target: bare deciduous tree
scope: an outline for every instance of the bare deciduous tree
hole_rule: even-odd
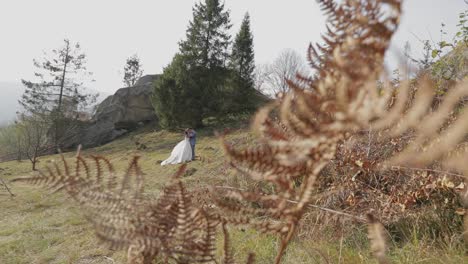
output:
[[[31,116],[21,115],[21,122],[17,123],[21,140],[20,150],[23,156],[27,157],[31,161],[32,165],[32,170],[36,170],[36,165],[39,156],[44,154],[49,148],[49,139],[47,134],[51,126],[50,122],[42,118],[38,115],[29,115]]]
[[[305,65],[304,61],[300,55],[296,51],[289,49],[285,49],[280,54],[269,67],[267,76],[266,81],[270,89],[274,94],[283,93],[288,92],[289,88],[286,81],[288,79],[294,79],[297,73],[301,73],[305,71]]]
[[[126,86],[127,87],[131,87],[135,85],[138,80],[143,74],[142,65],[141,65],[139,57],[135,53],[134,55],[128,58],[124,67],[124,77],[123,81]]]
[[[270,70],[270,65],[266,64],[259,64],[261,65],[256,65],[254,72],[254,88],[260,92],[266,94],[268,86],[267,81],[268,78],[271,73]]]

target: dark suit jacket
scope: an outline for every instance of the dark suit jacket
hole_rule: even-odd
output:
[[[196,133],[193,129],[192,131],[188,132],[188,135],[190,143],[192,146],[196,144]]]

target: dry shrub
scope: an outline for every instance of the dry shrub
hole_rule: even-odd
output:
[[[253,129],[259,134],[261,145],[248,150],[237,150],[224,142],[226,151],[233,165],[241,172],[256,180],[275,184],[275,193],[267,195],[242,191],[232,191],[227,196],[232,200],[238,200],[238,208],[229,203],[226,208],[235,212],[260,216],[268,215],[272,227],[265,231],[279,234],[282,239],[277,259],[278,263],[309,203],[314,200],[314,186],[318,185],[322,191],[337,190],[336,195],[324,195],[317,201],[339,209],[361,214],[370,209],[376,209],[376,217],[387,223],[393,223],[402,217],[402,213],[425,203],[440,204],[436,201],[442,199],[454,208],[458,203],[455,188],[467,192],[459,179],[440,178],[436,175],[402,172],[401,167],[417,168],[422,170],[436,166],[450,167],[462,171],[467,169],[461,161],[467,155],[458,153],[461,157],[454,167],[453,151],[464,140],[468,127],[468,120],[464,115],[464,111],[458,111],[461,101],[468,93],[467,82],[463,81],[452,88],[441,103],[434,104],[434,85],[428,76],[422,76],[416,81],[404,81],[398,89],[382,89],[376,84],[383,72],[383,58],[391,37],[398,25],[401,1],[354,1],[348,0],[338,5],[332,1],[319,1],[330,18],[328,34],[324,38],[325,46],[310,47],[309,62],[317,73],[311,77],[297,76],[297,81],[288,81],[292,91],[281,96],[274,104],[259,111],[253,123]],[[245,209],[245,203],[257,203],[268,200],[269,206]],[[375,143],[364,141],[363,130],[375,135]],[[384,80],[384,87],[390,87],[390,81]]]
[[[428,175],[407,174],[392,170],[396,166],[422,169],[436,165],[455,170],[464,175],[468,174],[467,152],[462,149],[455,151],[460,142],[464,141],[468,127],[468,119],[463,108],[453,119],[449,118],[468,91],[466,80],[452,88],[437,107],[432,109],[434,90],[430,79],[423,76],[415,83],[403,82],[398,90],[380,90],[376,82],[384,73],[383,60],[391,38],[398,26],[401,12],[401,0],[345,0],[337,4],[331,0],[318,1],[329,18],[328,31],[323,38],[325,45],[310,46],[308,60],[315,72],[314,76],[297,76],[297,80],[287,82],[292,90],[258,112],[251,126],[259,138],[255,147],[239,150],[223,139],[223,145],[232,167],[270,190],[266,192],[256,189],[244,190],[233,188],[223,192],[213,191],[206,205],[214,201],[217,205],[214,210],[193,201],[190,194],[179,180],[168,186],[162,196],[156,201],[142,197],[142,180],[136,158],[131,164],[119,189],[115,189],[113,182],[106,189],[99,180],[91,180],[85,161],[78,155],[75,175],[68,172],[57,178],[53,169],[48,169],[48,174],[26,180],[34,182],[43,182],[66,190],[86,208],[99,213],[90,217],[101,240],[129,249],[129,263],[145,263],[158,256],[181,263],[214,261],[214,236],[217,227],[222,226],[225,234],[224,263],[233,263],[226,225],[247,225],[260,231],[279,235],[280,242],[275,263],[280,263],[287,247],[314,199],[338,208],[345,205],[357,211],[373,208],[378,209],[365,220],[369,225],[369,236],[376,259],[381,263],[386,263],[384,231],[380,221],[391,222],[401,214],[402,208],[411,208],[417,204],[432,201],[438,196],[451,199],[451,184]],[[376,142],[391,142],[395,139],[400,141],[394,145],[366,147],[362,130],[376,135]],[[468,207],[468,189],[464,188],[459,192],[465,215]],[[327,195],[317,198],[318,191],[335,188],[339,191],[337,195]],[[136,180],[134,186],[129,184],[132,175]],[[347,169],[352,167],[358,173],[352,174]],[[418,184],[407,184],[416,179]],[[79,177],[84,170],[86,177]],[[374,152],[375,148],[385,153]]]
[[[317,183],[317,193],[321,194],[316,199],[312,199],[312,203],[327,208],[347,213],[362,219],[367,212],[374,212],[392,235],[393,241],[409,242],[416,236],[420,239],[443,241],[447,244],[453,244],[454,238],[458,236],[462,229],[462,218],[463,210],[459,198],[459,193],[464,189],[463,176],[446,171],[440,163],[436,163],[426,168],[416,168],[400,166],[395,166],[388,170],[379,170],[377,166],[388,158],[401,151],[409,143],[413,137],[411,133],[398,138],[382,138],[376,133],[369,131],[361,131],[339,145],[337,154],[327,167],[322,171]],[[355,222],[355,218],[344,215],[339,215],[321,210],[313,210],[310,214],[308,224],[312,221],[327,224],[323,228],[329,229],[332,225],[339,234],[346,233],[353,235],[353,228],[349,223]]]
[[[359,141],[351,139],[339,145],[336,157],[322,173],[318,185],[318,189],[323,191],[338,190],[332,194],[315,201],[326,207],[340,209],[356,215],[363,215],[370,210],[378,210],[382,221],[387,224],[393,223],[412,214],[416,210],[429,206],[433,209],[449,208],[453,210],[460,206],[458,199],[458,191],[464,188],[463,178],[459,175],[444,171],[439,164],[434,164],[429,169],[395,166],[388,170],[378,170],[376,167],[394,154],[402,150],[411,140],[409,136],[405,139],[391,139],[379,140],[377,134],[371,138],[372,142],[368,142],[369,136],[363,135],[359,137]]]

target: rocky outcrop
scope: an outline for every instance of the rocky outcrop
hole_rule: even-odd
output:
[[[153,88],[152,84],[159,75],[147,75],[140,78],[133,87],[121,88],[113,95],[108,97],[102,102],[98,106],[94,114],[90,123],[82,126],[80,133],[73,139],[66,140],[67,144],[63,148],[71,148],[81,143],[85,147],[93,147],[107,143],[122,135],[127,133],[146,123],[157,120],[151,100]]]
[[[152,92],[153,90],[152,83],[156,75],[148,75],[141,78],[134,87],[123,88],[119,89],[115,94],[107,98],[98,106],[93,119],[96,123],[103,122],[112,122],[117,129],[131,129],[137,126],[141,122],[154,121],[156,117],[151,101]]]

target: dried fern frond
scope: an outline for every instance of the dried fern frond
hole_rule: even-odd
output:
[[[206,263],[215,261],[215,229],[222,223],[225,240],[224,263],[234,263],[226,224],[249,225],[258,230],[279,235],[281,240],[274,263],[280,262],[313,196],[314,185],[321,172],[336,156],[339,144],[361,131],[370,129],[384,138],[398,137],[410,133],[415,139],[408,140],[402,151],[397,151],[366,168],[367,173],[373,170],[385,171],[395,165],[427,166],[435,162],[468,174],[467,150],[457,151],[465,140],[468,129],[467,106],[461,107],[460,100],[468,94],[468,78],[449,91],[441,104],[435,107],[433,85],[430,78],[423,76],[415,82],[405,80],[398,89],[380,89],[376,82],[384,72],[383,61],[392,36],[398,27],[401,10],[401,0],[344,0],[339,3],[331,0],[317,0],[329,18],[322,45],[309,46],[308,62],[315,71],[314,76],[298,76],[297,81],[287,81],[291,91],[258,112],[252,125],[260,138],[257,147],[239,151],[221,137],[222,144],[231,164],[238,172],[271,185],[275,191],[267,195],[240,190],[227,192],[214,198],[224,213],[212,213],[193,203],[187,190],[179,178],[186,166],[181,168],[156,202],[143,196],[143,175],[136,157],[132,160],[122,180],[118,182],[110,161],[101,157],[94,157],[95,171],[79,153],[73,167],[62,156],[63,169],[57,163],[35,176],[15,180],[45,185],[57,190],[64,190],[85,208],[99,238],[113,247],[128,249],[128,262],[133,263],[150,263],[154,258],[181,263]],[[373,253],[380,263],[386,263],[385,230],[373,215],[368,215],[369,236]],[[468,204],[467,183],[460,195],[466,213]],[[249,255],[247,263],[253,262],[253,255]],[[465,213],[465,226],[468,221]]]
[[[143,173],[138,163],[139,157],[133,157],[120,183],[116,183],[114,169],[110,162],[105,157],[91,157],[96,169],[94,174],[85,158],[78,153],[73,167],[62,155],[63,168],[53,163],[53,167],[47,166],[45,170],[31,177],[18,178],[13,180],[26,182],[37,185],[43,185],[64,190],[82,206],[87,218],[93,225],[98,238],[113,248],[118,249],[128,249],[128,263],[149,263],[159,255],[164,259],[172,259],[178,263],[206,263],[215,261],[215,241],[216,229],[219,223],[200,208],[193,205],[187,192],[178,178],[183,172],[185,165],[176,173],[174,182],[164,189],[163,193],[157,201],[151,201],[143,196]]]
[[[386,237],[385,230],[383,226],[372,214],[367,214],[368,224],[368,236],[370,240],[371,249],[373,253],[375,258],[377,259],[380,264],[385,264],[389,262],[386,256],[387,247],[386,244]]]
[[[231,243],[228,231],[225,223],[223,223],[222,227],[224,238],[224,252],[223,263],[226,264],[235,264],[234,258],[231,246]]]
[[[377,81],[383,73],[383,60],[391,38],[398,26],[401,9],[401,1],[394,0],[382,1],[343,1],[339,4],[329,0],[319,1],[329,18],[328,32],[323,38],[325,45],[309,47],[309,62],[317,73],[312,77],[299,76],[299,82],[289,81],[290,93],[285,94],[274,103],[259,111],[253,123],[253,130],[257,131],[260,138],[261,145],[255,149],[236,150],[223,140],[223,144],[230,161],[237,170],[255,180],[265,181],[274,184],[277,200],[271,207],[249,209],[245,208],[255,197],[250,194],[238,194],[228,193],[228,198],[237,200],[237,204],[218,203],[231,211],[247,213],[253,215],[268,215],[271,219],[278,220],[293,230],[304,212],[303,205],[308,203],[313,184],[321,169],[334,158],[338,144],[358,131],[370,129],[384,138],[401,137],[409,132],[414,138],[399,152],[393,153],[390,158],[382,160],[366,170],[385,170],[395,165],[423,167],[439,161],[445,164],[460,143],[465,141],[468,130],[467,106],[463,107],[461,103],[468,94],[467,78],[447,92],[442,103],[434,107],[434,85],[429,77],[422,76],[415,82],[406,81],[396,90],[378,90]],[[281,234],[283,241],[279,251],[280,258],[289,236],[289,231]],[[299,204],[286,206],[279,201],[292,198],[299,200]],[[274,119],[273,115],[278,115],[278,120],[286,129],[280,129]],[[299,188],[292,183],[298,177],[302,180]]]
[[[18,178],[13,180],[52,187],[60,186],[72,197],[79,202],[87,218],[93,225],[97,237],[112,248],[127,250],[127,262],[132,264],[139,263],[152,263],[154,259],[169,260],[179,263],[216,263],[216,236],[218,225],[225,223],[220,215],[206,211],[203,207],[195,205],[191,200],[191,196],[180,179],[186,169],[186,165],[182,165],[174,175],[171,183],[162,190],[160,197],[156,200],[151,200],[143,195],[144,175],[138,162],[140,157],[136,156],[132,158],[120,182],[116,181],[117,177],[110,161],[103,157],[91,156],[95,168],[78,152],[73,166],[62,155],[63,168],[53,163],[53,167],[47,166],[45,171],[41,171],[35,176]],[[234,263],[232,250],[229,245],[229,233],[223,224],[226,243],[225,263]],[[253,263],[253,258],[250,258],[248,263]]]
[[[288,81],[291,92],[283,95],[274,103],[264,108],[257,113],[253,123],[253,130],[258,132],[261,144],[259,147],[240,151],[235,149],[222,139],[225,150],[233,166],[240,172],[249,176],[253,179],[268,182],[274,185],[276,193],[266,198],[275,201],[265,208],[247,208],[254,200],[262,200],[260,196],[249,193],[228,193],[226,197],[218,199],[218,204],[229,211],[240,212],[251,215],[266,215],[270,218],[265,220],[266,232],[280,233],[281,243],[275,263],[279,263],[286,247],[290,240],[312,196],[313,185],[321,170],[334,158],[338,143],[349,136],[350,132],[358,130],[369,123],[370,118],[362,118],[359,114],[366,111],[362,107],[370,105],[374,108],[387,105],[379,98],[379,104],[369,104],[370,95],[377,99],[377,92],[371,93],[371,82],[375,82],[383,68],[384,54],[397,27],[401,10],[401,2],[396,0],[380,1],[343,1],[339,4],[329,0],[320,0],[319,3],[329,18],[328,32],[323,38],[325,45],[315,47],[310,46],[308,58],[310,65],[317,71],[314,77],[298,76],[299,82]],[[271,228],[269,224],[281,223],[282,228]],[[287,199],[295,200],[299,203],[288,204]],[[277,111],[277,119],[273,118],[273,111]],[[226,198],[236,202],[226,203]],[[245,223],[237,220],[232,222]]]
[[[431,107],[434,99],[434,86],[427,77],[422,77],[415,87],[418,90],[410,104],[408,101],[409,96],[407,86],[409,85],[404,85],[392,107],[387,110],[374,107],[369,104],[360,109],[361,116],[367,116],[367,120],[360,119],[362,128],[371,127],[375,131],[382,131],[384,136],[391,137],[396,137],[404,134],[410,131],[416,137],[406,147],[404,150],[382,164],[386,168],[396,165],[420,166],[421,167],[426,166],[435,161],[446,158],[451,151],[455,150],[458,144],[463,141],[468,131],[468,120],[462,116],[468,108],[456,109],[460,106],[460,102],[468,93],[468,79],[466,79],[449,91],[440,105],[436,108]],[[379,115],[372,115],[368,113],[382,113]],[[458,117],[452,113],[459,112]],[[410,107],[404,107],[409,104]],[[383,107],[381,103],[379,107]]]

